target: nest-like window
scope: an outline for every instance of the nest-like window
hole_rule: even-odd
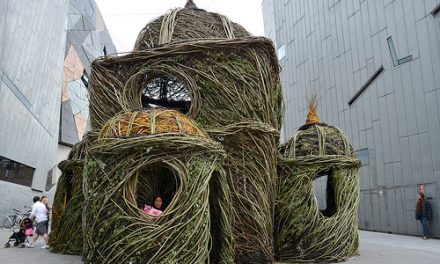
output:
[[[188,91],[183,82],[177,78],[172,76],[159,76],[158,77],[150,78],[146,77],[146,79],[142,88],[142,104],[145,109],[157,108],[158,107],[163,107],[176,110],[184,114],[188,114],[191,104],[191,99]]]
[[[324,171],[326,172],[321,172],[317,174],[314,178],[312,183],[313,189],[314,194],[317,199],[319,209],[322,215],[329,217],[335,214],[337,209],[335,199],[335,189],[334,191],[332,172],[330,171]]]
[[[170,205],[175,195],[178,185],[178,176],[175,171],[174,171],[164,164],[157,164],[143,169],[139,174],[136,192],[136,202],[139,208],[143,209],[144,205],[147,204],[151,206],[154,205],[154,199],[158,196],[160,196],[162,200],[162,204],[161,208],[157,208],[163,211]]]

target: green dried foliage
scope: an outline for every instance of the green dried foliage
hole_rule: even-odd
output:
[[[83,176],[83,168],[89,146],[93,140],[97,137],[96,133],[89,132],[85,136],[82,141],[75,145],[71,150],[68,159],[62,162],[58,165],[62,172],[58,182],[53,204],[52,213],[52,220],[50,237],[51,245],[51,250],[67,254],[81,254],[82,250],[83,235],[82,222],[82,209],[84,205],[84,198],[82,190]]]
[[[279,69],[272,42],[266,38],[256,37],[226,40],[197,40],[163,46],[136,53],[131,53],[123,56],[102,58],[95,61],[92,65],[92,72],[90,78],[90,106],[91,124],[93,129],[101,129],[105,123],[119,113],[143,108],[142,101],[142,91],[153,79],[169,77],[176,78],[183,83],[191,99],[191,107],[187,115],[205,129],[216,128],[223,126],[250,120],[265,123],[279,130],[281,123],[281,88],[279,82]]]
[[[312,125],[300,131],[287,143],[280,147],[281,155],[278,165],[278,192],[276,204],[274,237],[275,241],[275,253],[278,260],[285,262],[333,262],[344,261],[358,253],[358,217],[357,213],[359,200],[359,182],[358,169],[361,163],[354,155],[344,135],[336,127],[319,125]],[[330,216],[324,216],[319,210],[317,201],[312,188],[312,182],[316,176],[324,172],[331,172],[332,185],[334,189],[336,209],[335,213]],[[339,155],[326,155],[326,153],[338,152]]]
[[[60,164],[63,173],[60,179],[54,204],[54,222],[51,236],[53,250],[66,253],[82,254],[87,263],[274,263],[274,255],[278,260],[300,262],[345,260],[357,252],[357,206],[359,193],[357,171],[359,165],[350,146],[337,128],[326,126],[307,126],[278,151],[279,131],[282,121],[282,97],[279,76],[279,67],[272,42],[266,38],[252,37],[240,26],[229,21],[226,17],[198,9],[190,2],[187,8],[173,10],[150,23],[141,31],[133,53],[120,56],[107,56],[93,62],[89,90],[91,127],[95,131],[101,131],[106,124],[114,124],[117,116],[150,107],[160,100],[164,90],[156,87],[169,85],[176,89],[172,99],[163,101],[179,110],[186,109],[188,117],[196,122],[211,138],[193,137],[177,133],[150,134],[117,139],[101,133],[101,139],[87,139],[74,147],[68,161]],[[325,170],[332,170],[338,210],[332,217],[326,218],[319,213],[311,186],[314,176]],[[173,199],[162,215],[155,217],[145,214],[140,208],[140,203],[159,191],[167,191],[176,188]]]
[[[134,51],[143,51],[158,45],[164,44],[170,42],[179,42],[191,39],[221,39],[240,38],[250,36],[250,34],[240,25],[229,21],[229,19],[221,14],[213,13],[200,9],[178,8],[150,22],[146,26],[140,33],[135,44]]]
[[[223,164],[231,191],[232,203],[233,237],[235,245],[235,263],[273,263],[273,242],[272,238],[273,224],[274,196],[275,192],[278,133],[276,129],[260,123],[239,123],[224,127],[220,130],[212,130],[208,131],[213,137],[221,139],[225,150],[228,154]]]
[[[296,156],[319,155],[354,155],[352,148],[339,128],[322,123],[317,124],[304,125],[297,134],[280,147],[279,151],[284,156],[294,157]]]
[[[205,129],[211,137],[220,141],[227,153],[227,160],[224,165],[229,188],[234,190],[231,194],[232,204],[233,234],[232,238],[235,243],[235,260],[239,263],[265,263],[273,261],[273,241],[272,237],[276,176],[276,163],[279,128],[281,123],[281,91],[279,81],[279,69],[272,43],[264,38],[249,37],[240,39],[222,40],[194,40],[151,49],[118,57],[109,57],[95,61],[92,68],[90,91],[90,108],[92,127],[100,128],[118,113],[143,108],[141,89],[153,80],[166,77],[176,78],[183,83],[191,100],[191,106],[187,115]]]

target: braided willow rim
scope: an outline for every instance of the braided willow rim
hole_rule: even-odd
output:
[[[278,165],[278,192],[275,215],[275,229],[274,234],[276,259],[285,262],[336,262],[343,261],[357,254],[359,245],[358,230],[359,179],[358,172],[360,162],[355,156],[344,135],[335,127],[319,125],[312,125],[298,132],[288,143],[280,147],[281,155]],[[317,201],[313,191],[312,182],[318,174],[331,172],[331,180],[335,196],[336,212],[329,216],[325,216],[320,212]],[[341,155],[326,155],[324,154],[338,151]]]

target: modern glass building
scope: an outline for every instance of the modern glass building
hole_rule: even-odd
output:
[[[346,133],[363,164],[360,170],[360,195],[359,225],[361,229],[414,235],[421,234],[421,225],[413,218],[418,191],[424,192],[432,204],[434,215],[431,224],[432,235],[440,238],[440,32],[440,0],[262,0],[266,35],[274,40],[278,53],[279,61],[282,68],[282,85],[284,96],[285,110],[282,140],[286,140],[295,134],[298,128],[304,124],[307,111],[307,97],[316,94],[318,98],[318,113],[322,121],[339,127]],[[320,203],[325,203],[325,183],[316,181],[315,193]]]
[[[96,58],[116,51],[96,4],[93,0],[43,0],[39,1],[17,0],[0,1],[0,184],[0,215],[5,214],[13,208],[24,210],[23,205],[31,206],[33,195],[53,195],[58,174],[57,163],[66,158],[72,145],[80,140],[88,128],[88,111],[87,88],[91,62]]]

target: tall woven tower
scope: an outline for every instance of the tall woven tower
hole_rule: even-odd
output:
[[[101,189],[119,191],[116,187],[125,179],[116,169],[124,166],[135,167],[132,161],[134,156],[147,163],[151,154],[155,159],[182,163],[182,153],[189,155],[188,149],[199,146],[210,146],[198,154],[201,160],[196,167],[191,162],[179,169],[188,171],[189,175],[207,166],[204,180],[208,185],[199,184],[200,191],[191,194],[200,207],[197,215],[199,224],[192,228],[203,227],[204,232],[190,237],[191,246],[197,247],[199,258],[192,258],[185,240],[170,242],[170,235],[154,241],[167,246],[157,248],[153,244],[151,251],[138,251],[152,258],[158,263],[178,261],[184,263],[205,263],[208,259],[213,263],[273,263],[273,218],[277,171],[277,150],[281,120],[281,92],[279,80],[279,67],[272,42],[266,38],[250,36],[247,31],[224,16],[199,9],[190,0],[185,7],[175,9],[149,23],[139,34],[133,52],[122,56],[108,56],[97,60],[93,63],[89,89],[91,123],[93,131],[100,135],[91,146],[83,173],[85,202],[87,206],[108,205],[109,200],[103,204],[102,190],[96,187],[102,177],[111,177],[105,181],[111,187]],[[207,137],[196,136],[200,142],[193,145],[172,145],[166,149],[168,134],[183,133],[164,129],[160,133],[153,128],[158,115],[150,113],[158,108],[182,113],[199,127]],[[117,243],[111,244],[110,249],[93,245],[106,240],[105,234],[97,234],[96,226],[83,221],[84,245],[83,253],[90,262],[98,261],[100,256],[106,255],[105,261],[136,259],[134,247]],[[169,211],[163,215],[171,218],[180,216],[172,213],[185,212],[185,203],[174,195]],[[119,124],[126,122],[132,124],[122,131],[130,131],[133,126],[149,133],[108,134],[104,133],[110,127],[119,131]],[[118,210],[115,217],[134,219],[139,213],[127,204],[128,216]],[[154,232],[154,225],[123,222],[128,226],[137,225],[138,229]],[[113,203],[134,204],[136,199],[115,198]],[[142,122],[137,118],[146,112],[151,120]],[[185,135],[181,140],[194,142],[194,136]],[[166,175],[156,166],[152,173],[158,175]],[[133,191],[135,197],[140,189],[131,187],[125,191]],[[97,199],[88,192],[93,189],[101,199]],[[83,218],[93,220],[87,212],[83,212]],[[215,154],[202,156],[210,148]],[[208,201],[198,196],[210,194]],[[170,255],[162,254],[163,250],[174,252]],[[170,181],[164,180],[158,184],[167,185]],[[181,120],[176,114],[170,119]],[[179,128],[183,125],[179,120],[176,124]],[[158,139],[156,134],[160,134],[161,141],[153,141]],[[150,145],[139,145],[142,140]],[[211,230],[201,223],[210,224]],[[95,235],[86,234],[92,229]],[[125,241],[115,234],[119,241]],[[143,188],[144,193],[151,189]]]

